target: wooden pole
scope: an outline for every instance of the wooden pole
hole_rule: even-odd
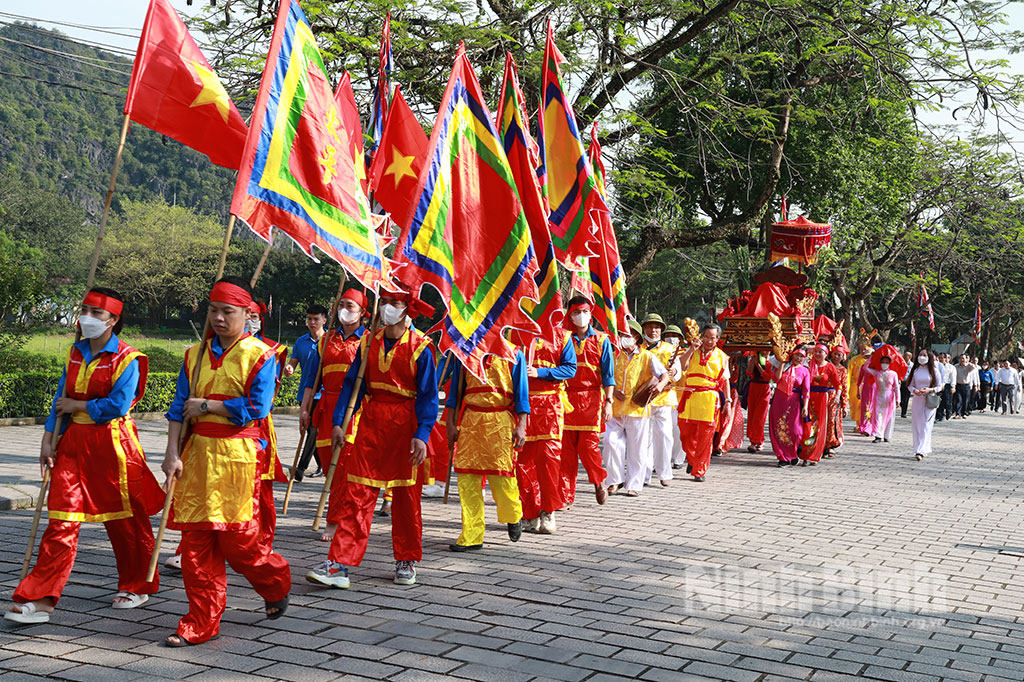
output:
[[[166,494],[160,522],[156,536],[147,574],[147,582],[153,581],[157,568],[163,537],[165,533],[169,517],[169,512],[175,489],[177,478],[172,476],[166,483]],[[200,341],[199,351],[192,371],[189,392],[189,398],[194,398],[195,388],[199,380],[202,361],[208,342],[208,335],[211,328],[208,311]],[[223,243],[216,275],[214,282],[222,278],[226,264],[226,258],[236,218],[232,213],[229,219]],[[179,435],[178,450],[180,455],[188,436],[189,421],[184,419]]]
[[[319,360],[316,378],[312,385],[314,395],[321,382],[323,371],[323,362],[326,349],[337,313],[347,276],[343,274],[339,286],[337,294],[332,305],[326,329],[323,336],[323,345],[318,350]],[[281,514],[286,516],[295,476],[308,429],[308,425],[306,429],[300,428],[300,438],[290,472]]]
[[[379,324],[379,292],[376,292],[371,327],[361,353],[361,363],[352,390],[341,427],[343,438],[346,433],[354,413],[355,405],[362,386],[368,360],[369,348],[376,334]],[[340,456],[341,446],[335,446],[332,450],[331,462],[325,479],[312,527],[314,531],[318,531],[323,516]]]
[[[460,380],[456,390],[456,398],[454,414],[449,415],[449,419],[455,419],[457,427],[459,423],[459,414],[466,382],[466,370],[463,366]],[[446,475],[445,489],[443,499],[443,504],[448,504],[450,494],[451,478],[453,471],[455,441],[449,444],[449,460]]]
[[[255,270],[250,282],[250,287],[254,288],[257,281],[261,274],[266,262],[273,245],[274,239],[273,233],[271,231],[270,238],[260,259]]]
[[[101,246],[104,237],[117,178],[129,127],[129,115],[125,113],[120,134],[119,144],[115,157],[112,173],[98,230],[93,254],[87,280],[87,290],[92,288],[95,280],[95,274],[97,269]]]

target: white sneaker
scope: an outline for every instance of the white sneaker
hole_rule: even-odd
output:
[[[416,582],[416,572],[414,566],[415,562],[409,561],[396,561],[396,571],[394,583],[400,585],[414,585]]]
[[[308,582],[319,584],[331,587],[345,589],[349,587],[350,583],[348,575],[348,567],[342,564],[328,560],[323,562],[310,571],[306,573],[305,577]]]
[[[436,498],[443,497],[444,489],[440,484],[434,484],[432,485],[423,486],[422,491],[422,497],[429,498]]]
[[[541,512],[539,519],[538,531],[537,532],[541,534],[555,534],[557,528],[553,513]]]
[[[170,557],[163,563],[166,568],[181,570],[181,554],[175,554]]]
[[[539,519],[525,519],[525,518],[521,520],[523,532],[537,532],[539,527]]]

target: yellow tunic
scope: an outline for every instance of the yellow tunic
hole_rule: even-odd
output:
[[[516,420],[513,411],[513,399],[512,362],[489,355],[485,360],[485,382],[464,371],[465,383],[462,399],[459,437],[454,456],[453,468],[457,473],[515,476],[515,454],[512,435]]]
[[[616,389],[622,391],[626,398],[622,400],[615,398],[613,402],[613,416],[619,418],[649,416],[650,410],[636,405],[629,400],[635,392],[653,377],[652,364],[653,353],[645,349],[641,349],[632,354],[622,350],[616,354],[614,375]]]
[[[665,341],[661,341],[652,349],[647,350],[655,355],[667,371],[671,373],[671,369],[670,364],[677,348]],[[679,395],[668,385],[665,390],[653,399],[650,403],[651,407],[677,407],[679,403]]]
[[[257,441],[259,430],[254,421],[240,428],[225,417],[207,413],[193,420],[191,431],[181,454],[183,472],[175,488],[172,515],[174,528],[185,529],[242,530],[253,524],[253,504],[255,487],[257,483]],[[194,392],[195,397],[219,400],[228,400],[246,395],[252,378],[275,353],[269,346],[252,336],[243,336],[216,360],[208,347],[201,360],[200,373]],[[190,380],[200,346],[196,343],[186,352],[185,367]]]
[[[728,366],[728,356],[718,348],[714,348],[710,353],[705,354],[699,349],[693,352],[684,371],[684,389],[679,408],[679,418],[683,420],[708,423],[716,421],[720,407],[719,390],[723,389],[721,381]]]
[[[869,358],[861,354],[854,357],[849,361],[848,368],[849,413],[855,420],[859,419],[861,412],[861,401],[859,395],[858,386],[861,369]]]

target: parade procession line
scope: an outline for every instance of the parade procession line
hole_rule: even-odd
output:
[[[679,475],[670,487],[648,486],[636,500],[614,494],[603,508],[596,505],[582,471],[575,509],[558,513],[557,535],[526,535],[513,546],[487,497],[488,528],[483,551],[456,555],[446,549],[459,533],[459,504],[423,499],[424,552],[415,587],[396,586],[388,524],[375,523],[368,553],[347,590],[320,589],[303,581],[304,572],[325,558],[327,546],[309,529],[323,478],[296,483],[288,516],[279,516],[275,549],[291,562],[293,590],[288,615],[272,622],[263,617],[263,601],[242,578],[229,570],[228,607],[218,640],[176,650],[160,646],[187,608],[180,573],[161,568],[161,590],[139,609],[118,611],[109,606],[117,587],[112,551],[100,524],[83,524],[75,570],[50,623],[18,628],[4,620],[0,626],[0,682],[45,678],[112,681],[166,679],[388,680],[418,682],[444,679],[610,681],[742,680],[1019,680],[1024,678],[1024,629],[1021,625],[1024,498],[1019,463],[1024,453],[1019,420],[985,413],[961,422],[936,424],[934,455],[916,463],[910,450],[910,420],[897,418],[893,442],[873,445],[867,437],[848,436],[837,457],[813,467],[776,468],[772,453],[733,452],[713,459],[705,485]],[[0,487],[28,490],[37,485],[40,426],[0,427]],[[32,511],[0,511],[0,582],[6,609],[18,576]],[[140,438],[156,472],[166,443],[165,422],[139,421]],[[283,415],[276,419],[281,453],[295,451],[298,419]],[[163,556],[173,553],[179,533],[168,531]]]

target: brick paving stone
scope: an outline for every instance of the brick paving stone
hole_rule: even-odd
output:
[[[88,664],[83,664],[59,672],[54,677],[58,679],[71,680],[75,682],[132,682],[136,680],[153,679],[148,675],[132,671]]]
[[[522,673],[504,668],[499,668],[477,663],[470,663],[448,673],[450,677],[469,679],[481,682],[527,682],[535,677],[529,673]]]

